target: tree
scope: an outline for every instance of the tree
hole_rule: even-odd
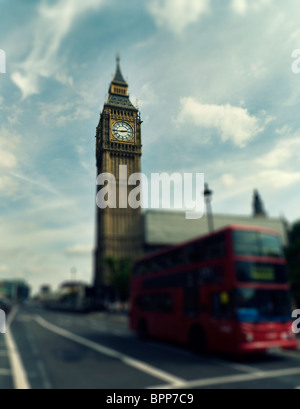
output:
[[[121,301],[126,301],[129,297],[129,292],[130,276],[132,260],[129,258],[123,258],[117,259],[113,257],[108,257],[104,260],[107,267],[108,272],[107,279],[108,284],[114,287]]]

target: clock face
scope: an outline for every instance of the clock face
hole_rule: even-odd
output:
[[[126,141],[130,140],[133,136],[133,130],[131,126],[127,123],[122,121],[119,121],[114,124],[112,128],[113,135],[118,139],[122,141]]]

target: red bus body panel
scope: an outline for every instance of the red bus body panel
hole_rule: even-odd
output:
[[[275,348],[294,349],[298,347],[297,340],[291,329],[293,321],[285,322],[261,322],[257,323],[239,322],[232,317],[215,317],[212,313],[212,296],[216,293],[232,292],[237,287],[241,288],[290,291],[287,283],[282,284],[248,283],[239,283],[236,278],[234,265],[235,261],[252,261],[277,265],[284,265],[286,260],[277,258],[250,256],[242,256],[234,255],[231,237],[231,231],[236,230],[256,231],[273,234],[277,234],[270,229],[248,226],[230,226],[217,232],[146,256],[136,262],[136,266],[145,264],[168,257],[172,251],[172,255],[182,252],[187,248],[209,239],[222,232],[225,238],[225,256],[218,259],[203,260],[194,264],[183,264],[158,270],[153,269],[148,272],[132,275],[131,288],[130,327],[133,331],[138,331],[142,322],[146,323],[148,335],[155,338],[185,345],[189,343],[192,328],[199,327],[205,335],[207,349],[217,351],[239,354],[243,354],[269,350]],[[194,274],[198,277],[210,272],[220,274],[222,279],[218,282],[205,283],[192,287],[183,287],[177,284],[167,288],[166,280],[176,276],[181,279],[185,275]],[[142,309],[138,307],[137,300],[141,297],[158,300],[167,294],[172,298],[173,304],[172,311],[167,312]],[[199,302],[199,309],[197,313],[187,310],[189,303],[189,294],[196,297]],[[163,285],[152,288],[153,280]]]

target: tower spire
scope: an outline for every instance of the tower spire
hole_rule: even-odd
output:
[[[120,63],[120,56],[119,52],[117,52],[116,57],[116,69],[114,77],[112,81],[113,85],[114,83],[119,84],[126,85],[127,87],[127,83],[124,78],[121,72]]]
[[[129,100],[128,85],[123,76],[121,71],[120,64],[120,54],[116,52],[116,68],[114,76],[110,84],[109,88],[108,97],[105,103],[108,105],[113,106],[119,108],[124,107],[132,109],[137,110]]]
[[[262,216],[266,217],[266,212],[264,208],[263,202],[259,193],[257,189],[255,189],[253,193],[253,215],[256,216]]]

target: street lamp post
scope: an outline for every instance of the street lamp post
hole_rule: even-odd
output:
[[[204,195],[206,206],[207,212],[208,228],[211,233],[214,229],[213,221],[213,217],[211,203],[213,191],[209,189],[209,187],[207,183],[205,183]]]

